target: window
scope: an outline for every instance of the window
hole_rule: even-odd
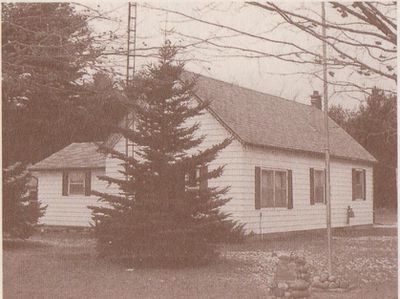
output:
[[[90,196],[91,190],[91,171],[64,171],[62,181],[62,196],[75,195],[81,195]]]
[[[353,169],[352,172],[352,194],[353,200],[366,200],[365,183],[366,178],[365,174],[366,174],[365,170],[361,169]]]
[[[325,172],[322,170],[315,170],[314,173],[314,201],[317,203],[324,203],[325,201]]]
[[[261,174],[261,208],[270,207],[287,207],[288,184],[287,183],[287,172],[280,170],[274,170],[262,169]]]
[[[200,176],[200,168],[198,167],[195,169],[194,169],[185,175],[185,183],[188,189],[190,190],[199,189],[200,184],[199,180]]]
[[[85,174],[82,172],[70,172],[69,175],[69,182],[68,186],[69,186],[68,190],[69,190],[68,194],[73,195],[79,195],[84,194],[85,186]]]
[[[203,191],[207,190],[208,186],[208,180],[206,177],[208,173],[208,169],[207,165],[203,165],[197,167],[191,171],[185,174],[185,182],[186,190],[198,190]],[[205,179],[200,179],[203,178]]]
[[[316,203],[325,203],[325,170],[310,168],[310,204],[313,205]]]

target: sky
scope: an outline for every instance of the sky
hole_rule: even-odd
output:
[[[169,12],[159,11],[158,8],[165,8],[203,20],[233,27],[253,34],[271,39],[297,43],[315,51],[322,51],[322,43],[305,33],[299,32],[286,24],[279,24],[283,21],[278,16],[255,7],[249,6],[239,2],[218,2],[214,3],[201,1],[195,2],[172,1],[154,2],[145,3],[139,2],[137,10],[137,69],[152,60],[148,57],[141,57],[155,52],[147,49],[160,46],[166,38],[176,45],[180,46],[192,44],[181,52],[179,58],[186,61],[185,68],[191,71],[249,88],[271,94],[302,103],[309,103],[311,94],[316,90],[322,93],[323,89],[322,81],[307,73],[314,72],[322,73],[322,66],[298,64],[278,60],[272,57],[253,58],[243,57],[244,53],[216,47],[200,43],[196,46],[191,45],[200,39],[208,39],[215,43],[243,48],[251,48],[278,54],[290,51],[290,47],[280,44],[271,43],[261,39],[245,37],[234,32],[200,22],[191,20],[184,16]],[[110,20],[97,20],[92,22],[92,26],[95,31],[102,32],[114,31],[118,37],[111,52],[125,49],[127,41],[126,35],[128,3],[121,1],[87,1],[82,3],[102,12]],[[364,99],[364,95],[335,92],[333,87],[329,87],[329,94],[330,104],[340,104],[349,108],[355,108],[359,103],[355,98],[360,100]],[[297,2],[285,3],[288,8],[295,7],[305,10],[310,15],[315,17],[320,10],[320,3]],[[124,74],[127,57],[123,56],[107,56],[106,66],[114,68]],[[391,90],[396,90],[396,86],[391,82],[387,82],[378,77],[370,79],[367,84],[381,86]],[[334,18],[338,15],[327,8],[327,18]],[[366,84],[366,78],[356,78],[360,85]]]

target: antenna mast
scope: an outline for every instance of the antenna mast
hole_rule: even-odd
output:
[[[137,10],[137,4],[134,2],[128,2],[128,16],[127,39],[127,53],[126,76],[126,88],[129,89],[135,74],[135,70],[136,64],[135,60],[136,56],[136,42]],[[134,143],[129,140],[125,137],[125,152],[126,156],[134,157]],[[133,112],[128,111],[128,112],[125,118],[125,128],[129,129],[132,124],[133,126]],[[128,175],[126,173],[126,179],[128,179]]]
[[[126,77],[126,84],[130,86],[132,80],[135,73],[135,69],[136,43],[136,36],[137,14],[137,4],[134,2],[128,2],[128,17],[127,40],[127,54]]]

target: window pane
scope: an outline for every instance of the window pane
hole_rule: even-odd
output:
[[[362,183],[362,172],[358,171],[356,171],[356,185],[358,185]]]
[[[358,199],[363,199],[363,186],[364,182],[363,173],[362,171],[356,171],[355,176],[355,185],[354,183],[355,189],[355,198]]]
[[[197,187],[199,186],[199,182],[195,180],[198,179],[200,176],[200,168],[195,168],[197,169],[194,169],[185,175],[185,180],[188,187]]]
[[[275,173],[275,187],[281,189],[286,189],[286,173],[287,172],[277,171]]]
[[[323,203],[324,201],[324,192],[325,180],[324,171],[319,170],[315,170],[314,173],[314,188],[315,202],[319,202]]]
[[[189,178],[188,185],[192,187],[195,187],[196,185],[196,170],[193,170],[189,172]]]
[[[70,172],[69,175],[69,194],[76,195],[84,194],[84,190],[85,176],[84,172]]]
[[[275,206],[278,207],[285,207],[287,206],[287,202],[286,177],[286,172],[276,171],[275,174]]]
[[[261,193],[262,191],[261,207],[272,207],[274,206],[273,195],[274,197],[273,180],[273,171],[267,170],[262,170],[262,185],[261,183],[262,189]]]
[[[314,174],[315,176],[315,184],[318,186],[323,186],[324,184],[324,172],[320,170],[315,170]]]
[[[362,199],[363,197],[363,188],[362,184],[356,184],[355,187],[355,191],[356,199]]]
[[[318,202],[323,203],[324,201],[324,188],[321,186],[315,188],[315,202]]]
[[[85,178],[84,173],[80,172],[72,172],[70,173],[69,174],[69,179],[70,183],[79,183],[83,184]]]
[[[278,207],[285,207],[287,206],[286,195],[286,189],[276,189],[275,193],[276,195],[275,202],[275,206]]]
[[[359,189],[358,194],[359,192],[359,198],[362,199],[363,199],[363,190],[362,185],[359,185]]]
[[[70,184],[70,194],[84,194],[84,185],[82,184]]]

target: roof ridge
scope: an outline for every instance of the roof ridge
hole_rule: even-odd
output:
[[[298,104],[308,107],[318,109],[313,106],[309,104],[303,103],[288,99],[265,92],[256,90],[251,88],[240,85],[240,84],[228,82],[221,79],[215,78],[198,73],[191,71],[185,71],[185,72],[204,77],[208,79],[209,79],[221,82],[225,84],[227,84],[235,86],[249,91],[267,96],[273,97],[275,101],[276,100],[279,100],[286,101],[291,103]]]
[[[68,145],[75,144],[95,144],[100,142],[100,143],[104,141],[88,141],[86,142],[72,142]]]

